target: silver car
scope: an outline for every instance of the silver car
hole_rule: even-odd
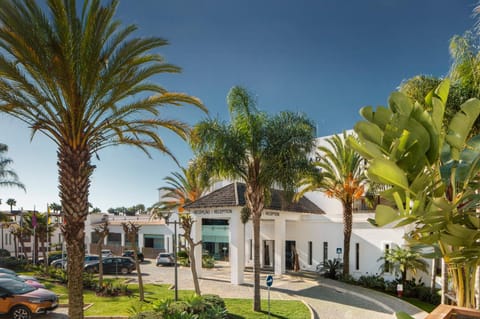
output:
[[[166,266],[171,266],[175,264],[174,255],[171,253],[159,253],[156,260],[156,265],[159,266],[159,265]]]

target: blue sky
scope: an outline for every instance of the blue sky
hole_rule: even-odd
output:
[[[334,134],[350,128],[360,119],[357,111],[365,105],[385,105],[389,94],[404,80],[419,74],[426,74],[440,77],[446,75],[451,62],[448,50],[449,41],[454,34],[462,34],[473,25],[472,10],[477,2],[462,0],[290,0],[241,0],[172,0],[164,1],[152,0],[132,1],[122,0],[116,16],[126,24],[138,24],[137,36],[158,36],[169,40],[170,45],[158,50],[169,62],[182,67],[182,74],[160,76],[154,79],[170,90],[186,92],[200,98],[208,108],[211,116],[229,119],[225,99],[229,89],[235,85],[243,85],[256,94],[259,108],[270,113],[286,110],[304,112],[316,123],[319,136]],[[90,202],[105,211],[110,207],[131,206],[140,203],[150,206],[158,200],[157,188],[163,185],[163,178],[178,169],[170,158],[154,151],[152,160],[136,149],[121,146],[101,151],[93,162],[97,167],[92,179]],[[0,115],[0,142],[9,145],[8,157],[14,160],[13,168],[27,188],[27,192],[9,188],[0,188],[0,197],[3,201],[0,210],[8,209],[6,198],[15,198],[19,208],[45,210],[47,203],[59,202],[55,144],[38,133],[31,142],[30,129],[15,119]],[[188,145],[167,132],[160,132],[167,144],[184,166],[191,157]],[[193,124],[206,116],[192,107],[187,106],[180,109],[165,110],[163,114]]]

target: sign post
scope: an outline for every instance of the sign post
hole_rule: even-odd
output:
[[[266,278],[266,284],[268,288],[268,318],[270,318],[270,287],[272,286],[273,282],[273,277],[272,275],[268,275]]]
[[[338,256],[339,257],[337,257],[339,261],[340,259],[340,257],[342,253],[342,248],[340,247],[338,248],[336,248],[336,252]]]

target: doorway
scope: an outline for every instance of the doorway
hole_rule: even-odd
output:
[[[274,262],[274,241],[272,240],[264,240],[263,243],[263,267],[266,268],[273,268]]]
[[[288,270],[293,270],[294,268],[295,261],[296,247],[296,241],[291,241],[287,240],[286,243],[285,250],[286,248],[285,255],[285,269]]]

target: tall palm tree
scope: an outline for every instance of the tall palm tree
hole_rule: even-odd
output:
[[[185,233],[183,235],[188,243],[189,248],[188,252],[189,256],[190,266],[196,294],[201,296],[201,293],[196,266],[194,250],[195,246],[200,245],[202,241],[195,242],[191,235],[194,223],[194,219],[187,213],[183,210],[185,205],[200,198],[211,184],[212,180],[208,170],[201,166],[199,162],[194,160],[189,165],[187,169],[181,167],[181,173],[175,172],[165,178],[167,185],[158,189],[165,192],[160,202],[156,204],[156,211],[161,212],[177,210],[179,214],[180,225]]]
[[[244,88],[234,86],[229,93],[227,99],[231,120],[229,124],[213,119],[202,121],[193,128],[191,144],[203,163],[209,163],[212,172],[218,177],[234,179],[243,181],[246,185],[245,197],[247,206],[252,214],[254,245],[254,311],[260,311],[260,220],[263,210],[269,199],[271,186],[278,185],[282,187],[287,195],[293,195],[296,183],[306,171],[312,169],[307,157],[314,146],[314,125],[302,115],[288,112],[282,112],[274,116],[270,116],[257,110],[254,99]]]
[[[8,167],[14,162],[9,158],[5,157],[4,155],[8,150],[8,145],[0,143],[0,187],[18,187],[25,190],[25,186],[19,181],[18,176],[14,171]],[[0,202],[1,205],[1,199]]]
[[[160,107],[168,105],[180,106],[184,103],[192,104],[204,109],[199,100],[182,93],[171,93],[159,85],[149,81],[152,77],[166,72],[173,73],[181,72],[179,68],[165,62],[161,55],[149,52],[164,45],[168,42],[156,37],[140,38],[133,36],[136,26],[130,25],[124,27],[114,17],[118,2],[114,0],[108,3],[98,0],[85,0],[79,7],[75,0],[48,0],[45,8],[35,1],[3,0],[0,9],[0,45],[3,49],[0,55],[0,111],[18,118],[32,128],[32,135],[40,131],[52,140],[57,146],[57,160],[59,172],[59,196],[66,222],[62,229],[67,244],[68,264],[69,318],[83,318],[83,299],[82,272],[85,248],[84,239],[84,225],[88,211],[88,198],[92,173],[95,167],[91,162],[93,156],[100,150],[110,146],[124,144],[136,146],[150,156],[149,149],[156,149],[174,157],[158,134],[158,128],[167,128],[185,140],[190,130],[185,123],[160,117]]]
[[[344,236],[343,263],[343,274],[348,276],[349,272],[350,239],[351,239],[353,215],[353,205],[355,201],[363,196],[367,179],[364,173],[363,158],[347,144],[347,135],[345,131],[342,136],[338,135],[334,135],[326,140],[327,144],[318,147],[318,156],[321,160],[314,164],[321,169],[317,173],[307,178],[303,181],[304,187],[299,195],[303,195],[305,192],[319,190],[326,193],[327,196],[338,199],[342,203],[343,209]]]

